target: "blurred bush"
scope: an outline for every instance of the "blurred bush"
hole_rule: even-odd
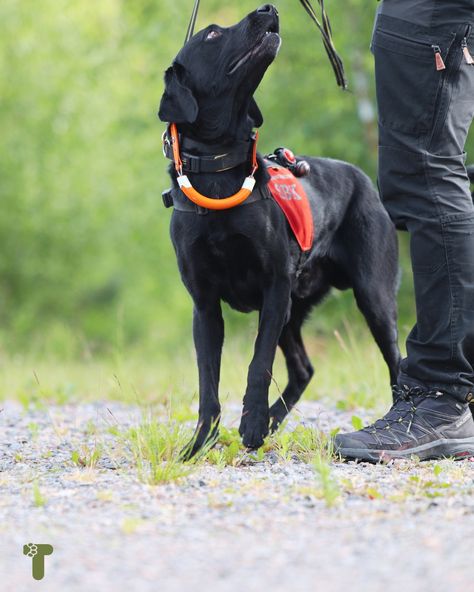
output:
[[[190,335],[191,302],[180,282],[168,233],[170,212],[161,206],[161,191],[168,186],[167,165],[161,154],[160,139],[163,126],[155,116],[162,90],[162,74],[182,44],[193,0],[174,1],[69,0],[2,0],[0,7],[0,220],[0,323],[8,350],[33,344],[70,349],[86,347],[100,350],[141,341],[172,350]],[[376,167],[376,136],[372,60],[368,47],[376,2],[353,0],[328,2],[336,45],[345,59],[351,91],[343,94],[336,86],[318,34],[297,0],[276,1],[281,14],[283,43],[281,53],[262,84],[257,97],[266,121],[261,133],[261,148],[266,151],[284,143],[298,152],[346,159],[360,165],[374,178]],[[197,26],[214,21],[224,25],[232,24],[258,5],[254,2],[203,0]],[[350,313],[354,305],[349,294],[333,298],[314,322],[315,329],[326,332],[336,316]],[[401,298],[403,318],[411,318],[413,312],[408,281]],[[230,322],[238,325],[240,316],[229,314]]]

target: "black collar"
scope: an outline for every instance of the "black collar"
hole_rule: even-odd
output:
[[[255,139],[254,133],[247,141],[237,141],[230,145],[206,144],[186,137],[180,134],[179,137],[181,149],[181,159],[184,172],[199,173],[216,173],[231,169],[250,161],[252,154],[252,150]],[[163,152],[166,157],[173,161],[173,154],[168,129],[163,136]]]
[[[173,207],[176,211],[192,213],[196,213],[199,215],[206,215],[213,211],[196,205],[183,194],[179,187],[174,187],[165,191],[162,194],[163,203],[166,208]],[[238,207],[242,207],[249,204],[262,200],[271,199],[271,194],[267,185],[257,185],[249,197]]]

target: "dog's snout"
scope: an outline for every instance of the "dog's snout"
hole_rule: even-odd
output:
[[[277,11],[276,7],[270,4],[265,4],[263,5],[257,9],[257,12],[260,13],[273,14],[278,15],[278,11]]]

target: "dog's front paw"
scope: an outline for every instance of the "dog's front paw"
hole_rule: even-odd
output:
[[[269,432],[269,408],[251,407],[249,408],[244,408],[239,429],[239,430],[244,446],[250,449],[256,449],[262,446],[265,438]]]

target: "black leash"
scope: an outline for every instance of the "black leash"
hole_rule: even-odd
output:
[[[200,0],[195,0],[194,6],[193,9],[188,27],[184,44],[186,44],[190,39],[193,36],[197,17],[198,12],[200,3]]]
[[[310,17],[316,25],[322,36],[325,49],[335,73],[337,83],[343,90],[347,89],[347,81],[345,75],[343,62],[336,50],[332,38],[332,31],[329,19],[324,4],[324,0],[318,0],[321,10],[321,15],[322,25],[319,20],[310,0],[299,0]],[[193,9],[187,31],[185,41],[185,45],[189,40],[193,36],[198,12],[200,4],[200,0],[195,0]]]
[[[321,8],[321,14],[322,24],[318,19],[315,11],[310,1],[308,0],[300,0],[301,3],[310,17],[316,25],[322,36],[324,46],[334,71],[337,83],[343,90],[347,89],[347,83],[343,63],[335,48],[332,39],[332,31],[328,15],[325,9],[324,0],[317,0]]]

